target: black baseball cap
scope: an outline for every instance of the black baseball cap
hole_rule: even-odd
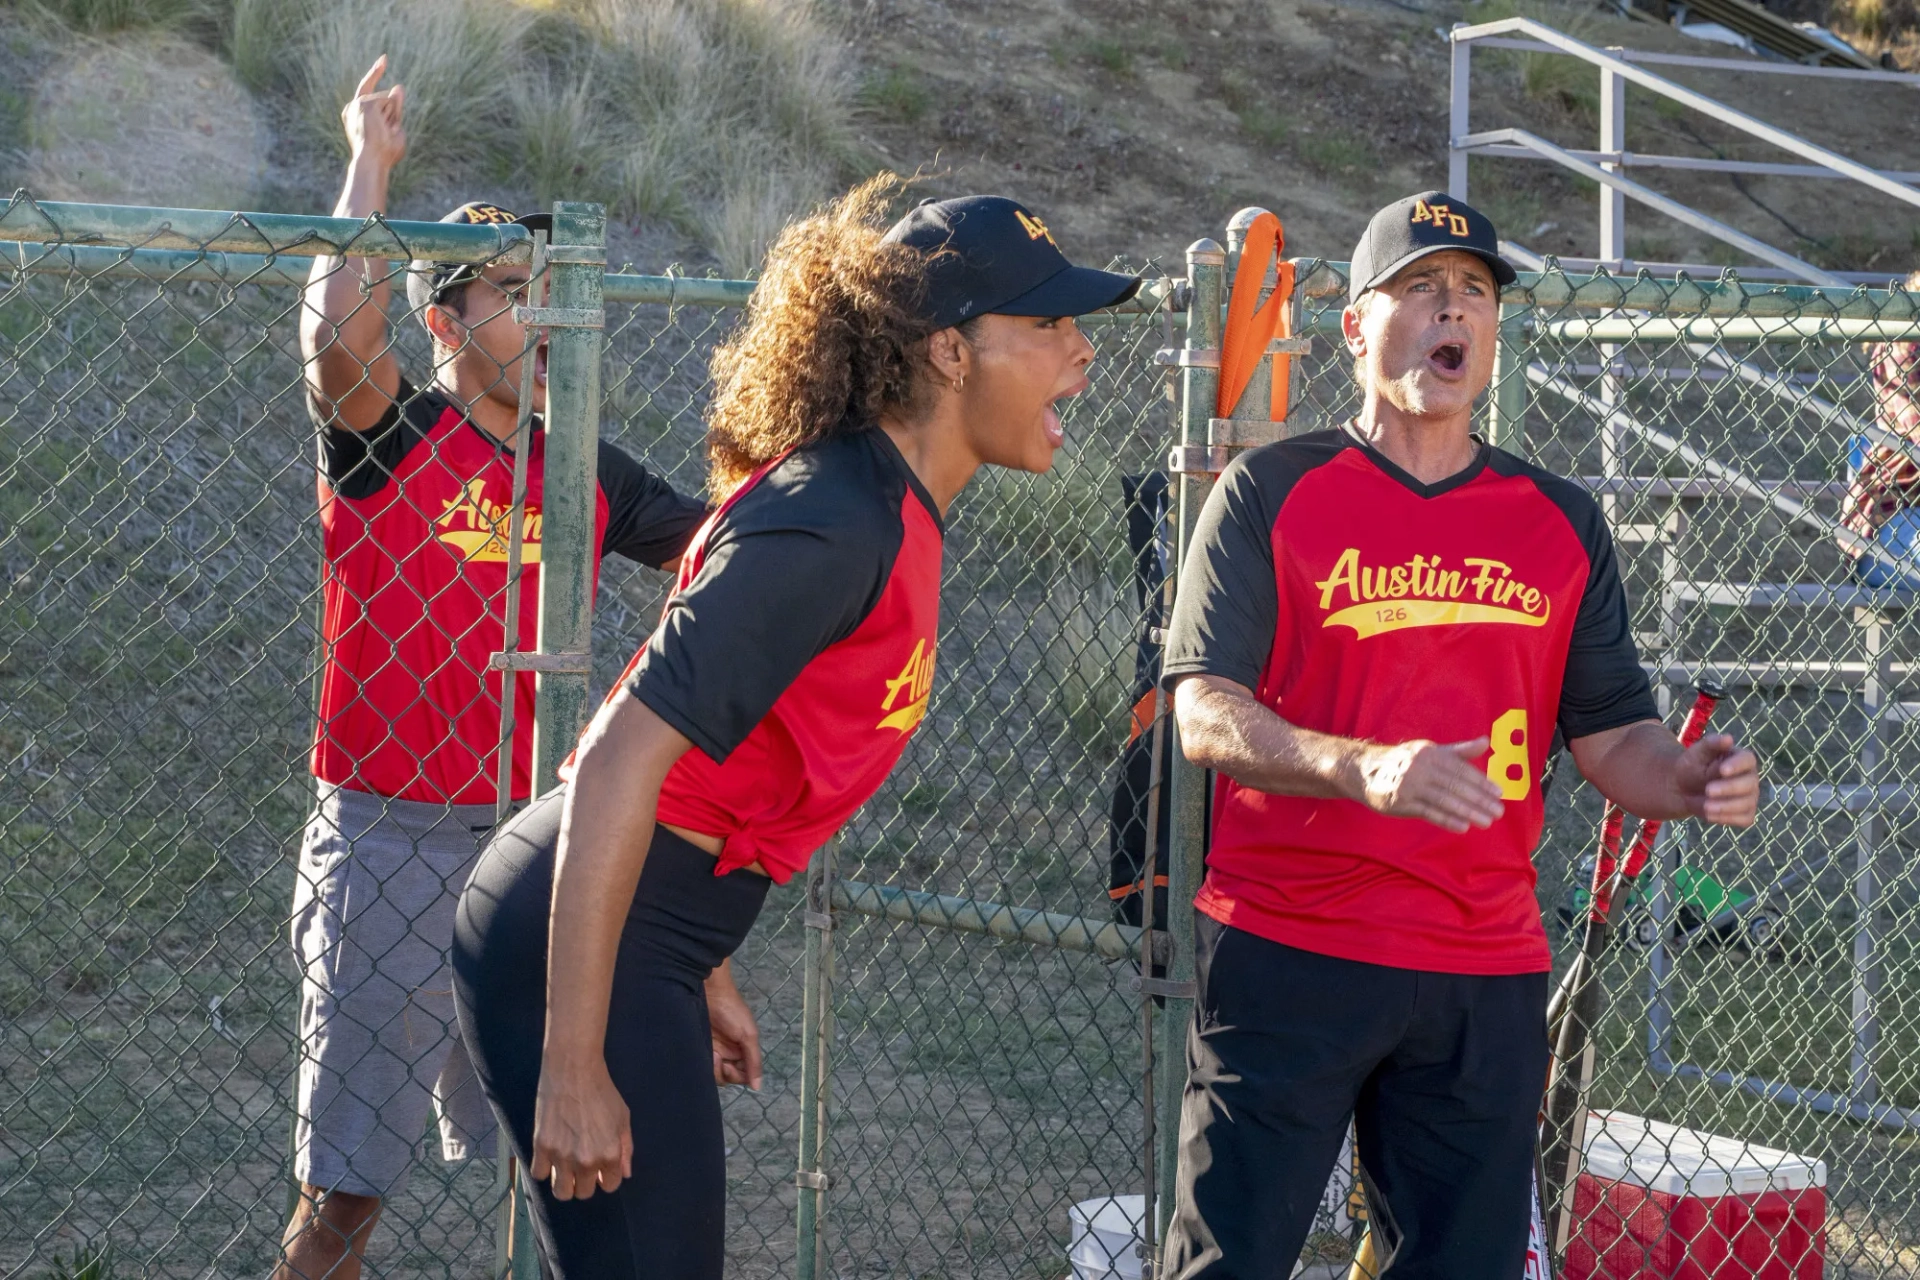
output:
[[[411,263],[407,279],[407,291],[410,305],[417,311],[440,299],[446,290],[453,286],[478,277],[485,264],[436,262],[416,260]],[[437,220],[443,223],[470,224],[517,224],[534,231],[551,231],[552,219],[549,213],[517,215],[503,207],[488,201],[469,201]]]
[[[929,254],[926,312],[936,328],[948,327],[985,313],[1028,316],[1077,316],[1125,302],[1140,289],[1140,277],[1071,265],[1042,219],[1017,202],[1002,196],[976,195],[944,200],[928,199],[909,212],[886,233],[884,242],[908,245]]]
[[[1383,283],[1416,260],[1446,250],[1463,250],[1483,259],[1493,271],[1497,283],[1504,286],[1515,282],[1517,271],[1500,256],[1497,233],[1491,220],[1470,206],[1439,191],[1428,191],[1390,204],[1374,215],[1353,253],[1350,265],[1350,301]]]

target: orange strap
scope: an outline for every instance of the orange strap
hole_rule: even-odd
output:
[[[1142,888],[1142,881],[1137,881],[1109,890],[1110,900],[1119,901],[1140,892]],[[1167,888],[1170,882],[1167,875],[1155,875],[1154,880],[1155,888]]]
[[[1263,211],[1249,227],[1231,289],[1221,355],[1220,374],[1215,417],[1229,417],[1275,337],[1291,337],[1290,297],[1295,281],[1294,264],[1279,259],[1284,247],[1284,232],[1278,217]],[[1290,355],[1275,355],[1273,359],[1271,421],[1285,421],[1289,402]],[[1265,302],[1255,307],[1269,267],[1276,268],[1276,286]]]
[[[1134,705],[1131,711],[1129,732],[1127,744],[1129,747],[1151,728],[1155,711],[1156,690],[1149,689]]]

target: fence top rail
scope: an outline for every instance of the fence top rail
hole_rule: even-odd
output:
[[[1529,308],[1640,312],[1704,321],[1725,317],[1865,321],[1896,327],[1920,323],[1920,295],[1903,289],[1837,288],[1743,281],[1730,269],[1717,280],[1697,281],[1683,274],[1663,279],[1643,269],[1631,277],[1597,270],[1591,275],[1572,274],[1550,261],[1549,271],[1523,271],[1503,293],[1503,303]],[[0,271],[188,282],[296,287],[306,281],[310,252],[257,253],[204,251],[194,248],[130,248],[99,244],[48,243],[7,236],[0,226]],[[755,288],[755,281],[621,272],[605,275],[605,299],[612,304],[723,307],[744,306]],[[1298,292],[1304,298],[1324,302],[1345,297],[1349,264],[1335,260],[1298,258]],[[1157,276],[1146,281],[1137,297],[1114,313],[1134,317],[1186,310],[1185,280]],[[491,232],[491,228],[449,227],[453,230]],[[433,224],[387,224],[402,228]]]
[[[205,250],[191,244],[163,245],[153,241],[142,247],[10,234],[4,219],[0,219],[0,270],[171,281],[290,286],[304,285],[315,245],[266,253]],[[721,307],[744,307],[757,287],[753,280],[643,274],[622,270],[604,275],[604,298],[610,304]],[[1185,309],[1184,280],[1150,276],[1134,298],[1104,314],[1138,317]],[[438,228],[441,224],[382,223],[403,236],[422,226]],[[516,261],[515,253],[478,258],[483,261]],[[304,219],[303,223],[351,223],[344,219]],[[383,257],[354,245],[355,256]],[[463,231],[491,231],[486,227],[454,227]],[[149,214],[182,212],[163,210],[133,210]],[[430,252],[438,260],[459,260]],[[41,209],[69,207],[40,204]]]
[[[10,198],[0,216],[0,241],[281,256],[342,255],[396,261],[423,259],[451,262],[522,263],[531,261],[532,239],[526,228],[515,224],[458,224],[393,220],[377,216],[365,219],[40,201],[20,192]]]
[[[1791,317],[1807,319],[1865,320],[1895,323],[1920,320],[1920,294],[1901,289],[1845,288],[1741,281],[1732,269],[1713,281],[1697,281],[1683,275],[1663,280],[1644,270],[1630,277],[1597,270],[1592,276],[1571,276],[1549,258],[1550,269],[1543,272],[1520,271],[1515,283],[1503,289],[1502,303],[1515,306],[1645,312],[1686,317]],[[1297,290],[1306,298],[1322,301],[1345,297],[1350,266],[1343,261],[1297,258]]]

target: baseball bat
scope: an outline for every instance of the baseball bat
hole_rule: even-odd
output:
[[[1558,1022],[1543,1132],[1546,1210],[1553,1228],[1550,1245],[1555,1255],[1564,1255],[1572,1227],[1572,1188],[1582,1154],[1586,1095],[1591,1083],[1593,1034],[1600,1017],[1605,990],[1598,979],[1599,966],[1610,937],[1613,906],[1647,866],[1662,822],[1645,820],[1625,857],[1619,855],[1625,813],[1612,802],[1606,808],[1581,947],[1548,1008],[1549,1025]],[[1704,678],[1696,684],[1696,699],[1678,736],[1683,748],[1699,742],[1724,689]]]

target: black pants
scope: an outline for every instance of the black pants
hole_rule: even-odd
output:
[[[608,1071],[631,1112],[634,1175],[611,1194],[599,1191],[584,1200],[556,1201],[547,1182],[540,1182],[531,1208],[544,1274],[554,1280],[719,1280],[723,1272],[725,1211],[724,1144],[703,981],[742,941],[757,915],[771,882],[746,870],[715,878],[713,857],[662,828],[657,827],[619,944],[606,1041]],[[456,1007],[476,1073],[523,1169],[530,1161],[535,1101],[545,1029],[549,908],[563,792],[544,795],[500,829],[483,853],[458,906],[452,955]]]
[[[1200,916],[1196,924],[1199,997],[1188,1043],[1189,1075],[1182,1107],[1175,1213],[1166,1246],[1168,1276],[1184,1280],[1287,1280],[1306,1241],[1350,1119],[1354,1124],[1376,1241],[1393,1280],[1510,1280],[1521,1275],[1527,1242],[1538,1111],[1549,1057],[1545,1031],[1546,975],[1468,976],[1398,969],[1332,958],[1275,943]]]

